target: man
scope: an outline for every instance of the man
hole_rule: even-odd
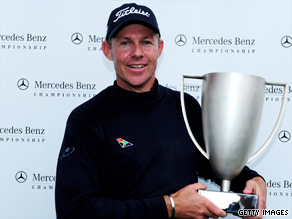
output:
[[[106,57],[113,62],[116,73],[116,80],[113,86],[108,87],[93,98],[75,109],[69,116],[58,163],[56,186],[56,210],[58,219],[69,218],[117,218],[121,219],[166,218],[190,218],[225,217],[226,213],[211,202],[197,193],[198,189],[206,189],[205,185],[198,183],[198,175],[218,182],[211,169],[207,160],[201,156],[189,138],[182,116],[179,93],[159,85],[155,77],[157,61],[162,52],[164,43],[160,38],[160,33],[156,19],[151,9],[144,6],[133,4],[125,4],[111,12],[108,22],[108,28],[106,38],[102,45],[102,49]],[[258,194],[260,199],[260,209],[265,207],[266,188],[264,180],[255,172],[246,167],[231,184],[234,191]],[[192,130],[199,142],[203,144],[201,117],[201,110],[197,100],[186,94],[186,106]]]

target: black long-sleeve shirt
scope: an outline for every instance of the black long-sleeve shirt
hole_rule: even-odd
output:
[[[197,182],[199,176],[219,182],[209,166],[209,162],[197,151],[188,134],[182,116],[179,93],[159,85],[157,81],[151,91],[144,93],[135,93],[121,89],[115,84],[109,87],[90,100],[75,109],[69,116],[58,162],[56,186],[56,210],[58,219],[85,219],[97,218],[140,219],[146,218],[157,219],[168,218],[167,209],[162,195],[173,193],[187,185]],[[201,109],[196,100],[187,94],[185,98],[187,113],[192,130],[198,142],[203,146],[203,140],[201,118]],[[259,175],[245,166],[242,172],[231,184],[234,191],[241,192],[245,185],[245,181]]]

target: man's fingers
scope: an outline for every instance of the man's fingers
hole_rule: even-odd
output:
[[[197,193],[197,190],[204,190],[208,187],[207,186],[200,183],[195,183],[194,185],[193,183],[194,189]]]
[[[207,216],[217,218],[220,217],[226,217],[227,215],[225,211],[224,211],[220,208],[214,204],[214,203],[207,199],[207,204],[206,206],[208,210],[210,213],[211,214]]]

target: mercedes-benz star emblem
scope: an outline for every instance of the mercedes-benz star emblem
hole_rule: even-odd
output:
[[[71,37],[71,41],[75,44],[77,45],[82,43],[83,39],[83,36],[79,33],[75,32],[77,33],[74,33]]]
[[[16,173],[15,178],[18,183],[24,183],[27,179],[27,175],[24,171],[20,171]]]
[[[284,36],[281,40],[281,45],[286,48],[288,48],[292,46],[292,37],[290,36]]]
[[[280,141],[285,143],[289,141],[291,137],[290,133],[286,130],[281,131],[278,136],[278,137]]]
[[[177,35],[175,39],[175,43],[179,46],[183,46],[187,43],[187,39],[186,36],[182,35],[184,34],[180,34],[178,35]]]
[[[24,90],[28,89],[29,85],[29,81],[27,79],[23,78],[22,77],[19,81],[18,79],[17,85],[20,90]]]

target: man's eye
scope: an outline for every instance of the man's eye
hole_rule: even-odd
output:
[[[129,42],[125,41],[120,43],[122,44],[120,45],[125,45],[123,46],[128,45],[129,45]]]
[[[146,45],[150,45],[151,43],[151,41],[144,41],[145,46]]]

